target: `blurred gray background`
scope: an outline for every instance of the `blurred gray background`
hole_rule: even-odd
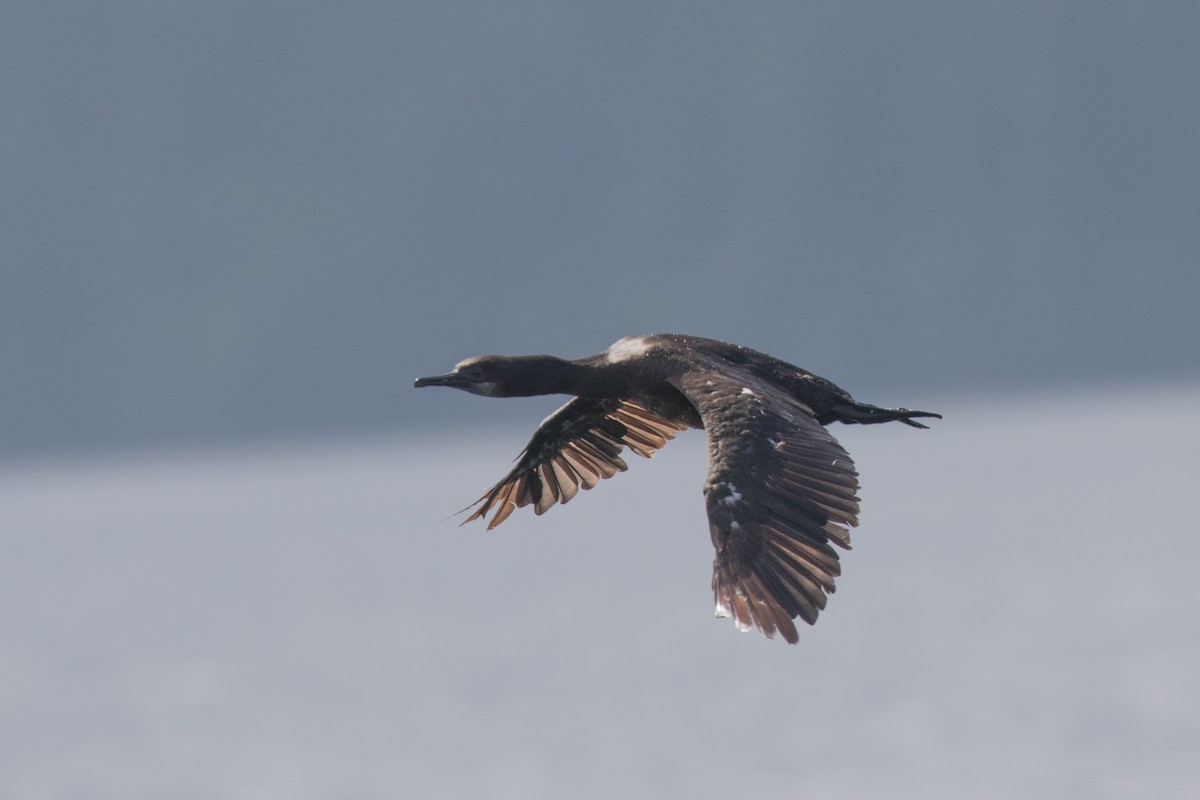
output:
[[[1193,3],[338,3],[15,3],[0,13],[0,259],[0,452],[4,456],[345,433],[400,432],[418,426],[471,425],[482,407],[410,390],[412,380],[480,352],[588,355],[625,334],[676,330],[749,344],[807,367],[880,404],[917,405],[926,390],[1125,385],[1196,378],[1200,364],[1200,5]],[[497,402],[487,419],[530,413]]]
[[[7,2],[0,15],[0,798],[19,800],[603,798],[1042,799],[1200,796],[1200,540],[1196,534],[1200,385],[1200,3],[609,3]],[[791,648],[712,619],[711,548],[701,503],[705,438],[696,432],[544,517],[520,512],[492,535],[445,519],[497,479],[556,397],[498,402],[410,384],[482,352],[589,355],[627,333],[690,332],[754,346],[828,376],[865,401],[944,412],[932,428],[833,426],[862,473],[863,521],[822,621]]]

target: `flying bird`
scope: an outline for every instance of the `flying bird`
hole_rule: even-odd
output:
[[[508,474],[464,511],[475,508],[466,521],[486,519],[490,531],[517,509],[531,504],[538,515],[628,468],[621,455],[625,448],[647,459],[684,429],[701,428],[707,432],[708,468],[703,490],[715,556],[712,583],[718,617],[731,617],[741,631],[756,628],[770,639],[778,632],[789,644],[798,642],[795,618],[814,624],[841,571],[836,547],[850,549],[849,528],[859,524],[858,474],[851,458],[825,427],[831,423],[868,424],[897,421],[916,428],[927,428],[916,419],[942,416],[936,413],[861,404],[832,382],[762,352],[710,339],[676,334],[625,336],[599,354],[571,361],[550,356],[475,356],[459,362],[449,374],[416,379],[415,387],[446,386],[493,398],[567,393],[574,397],[542,422]]]

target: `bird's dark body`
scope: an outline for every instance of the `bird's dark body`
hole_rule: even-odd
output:
[[[488,396],[575,395],[542,423],[508,475],[482,497],[468,521],[494,512],[489,528],[501,523],[515,508],[532,504],[538,514],[627,467],[620,454],[625,447],[647,458],[682,429],[705,428],[709,439],[709,468],[704,490],[715,557],[713,586],[720,616],[733,616],[740,628],[758,627],[768,637],[780,631],[789,642],[797,641],[793,618],[814,622],[841,569],[832,544],[849,548],[848,526],[858,525],[857,473],[848,455],[823,426],[833,422],[869,424],[896,420],[915,427],[926,427],[913,418],[940,416],[927,412],[881,408],[857,402],[835,384],[798,367],[749,348],[693,336],[664,334],[626,337],[599,354],[572,361],[546,356],[469,358],[450,374],[417,380],[416,386],[445,385]]]

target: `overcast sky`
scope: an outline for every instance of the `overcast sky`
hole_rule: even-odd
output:
[[[806,366],[877,404],[919,406],[927,391],[1194,380],[1200,366],[1200,5],[1193,3],[396,3],[9,3],[0,26],[0,176],[0,451],[9,456],[40,451],[357,431],[397,431],[485,413],[464,400],[411,392],[411,380],[478,352],[588,354],[631,332],[681,331],[744,343]]]

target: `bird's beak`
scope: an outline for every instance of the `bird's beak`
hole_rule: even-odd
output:
[[[415,389],[428,386],[447,386],[456,387],[464,385],[465,381],[457,374],[453,372],[436,376],[417,378],[414,384]]]

